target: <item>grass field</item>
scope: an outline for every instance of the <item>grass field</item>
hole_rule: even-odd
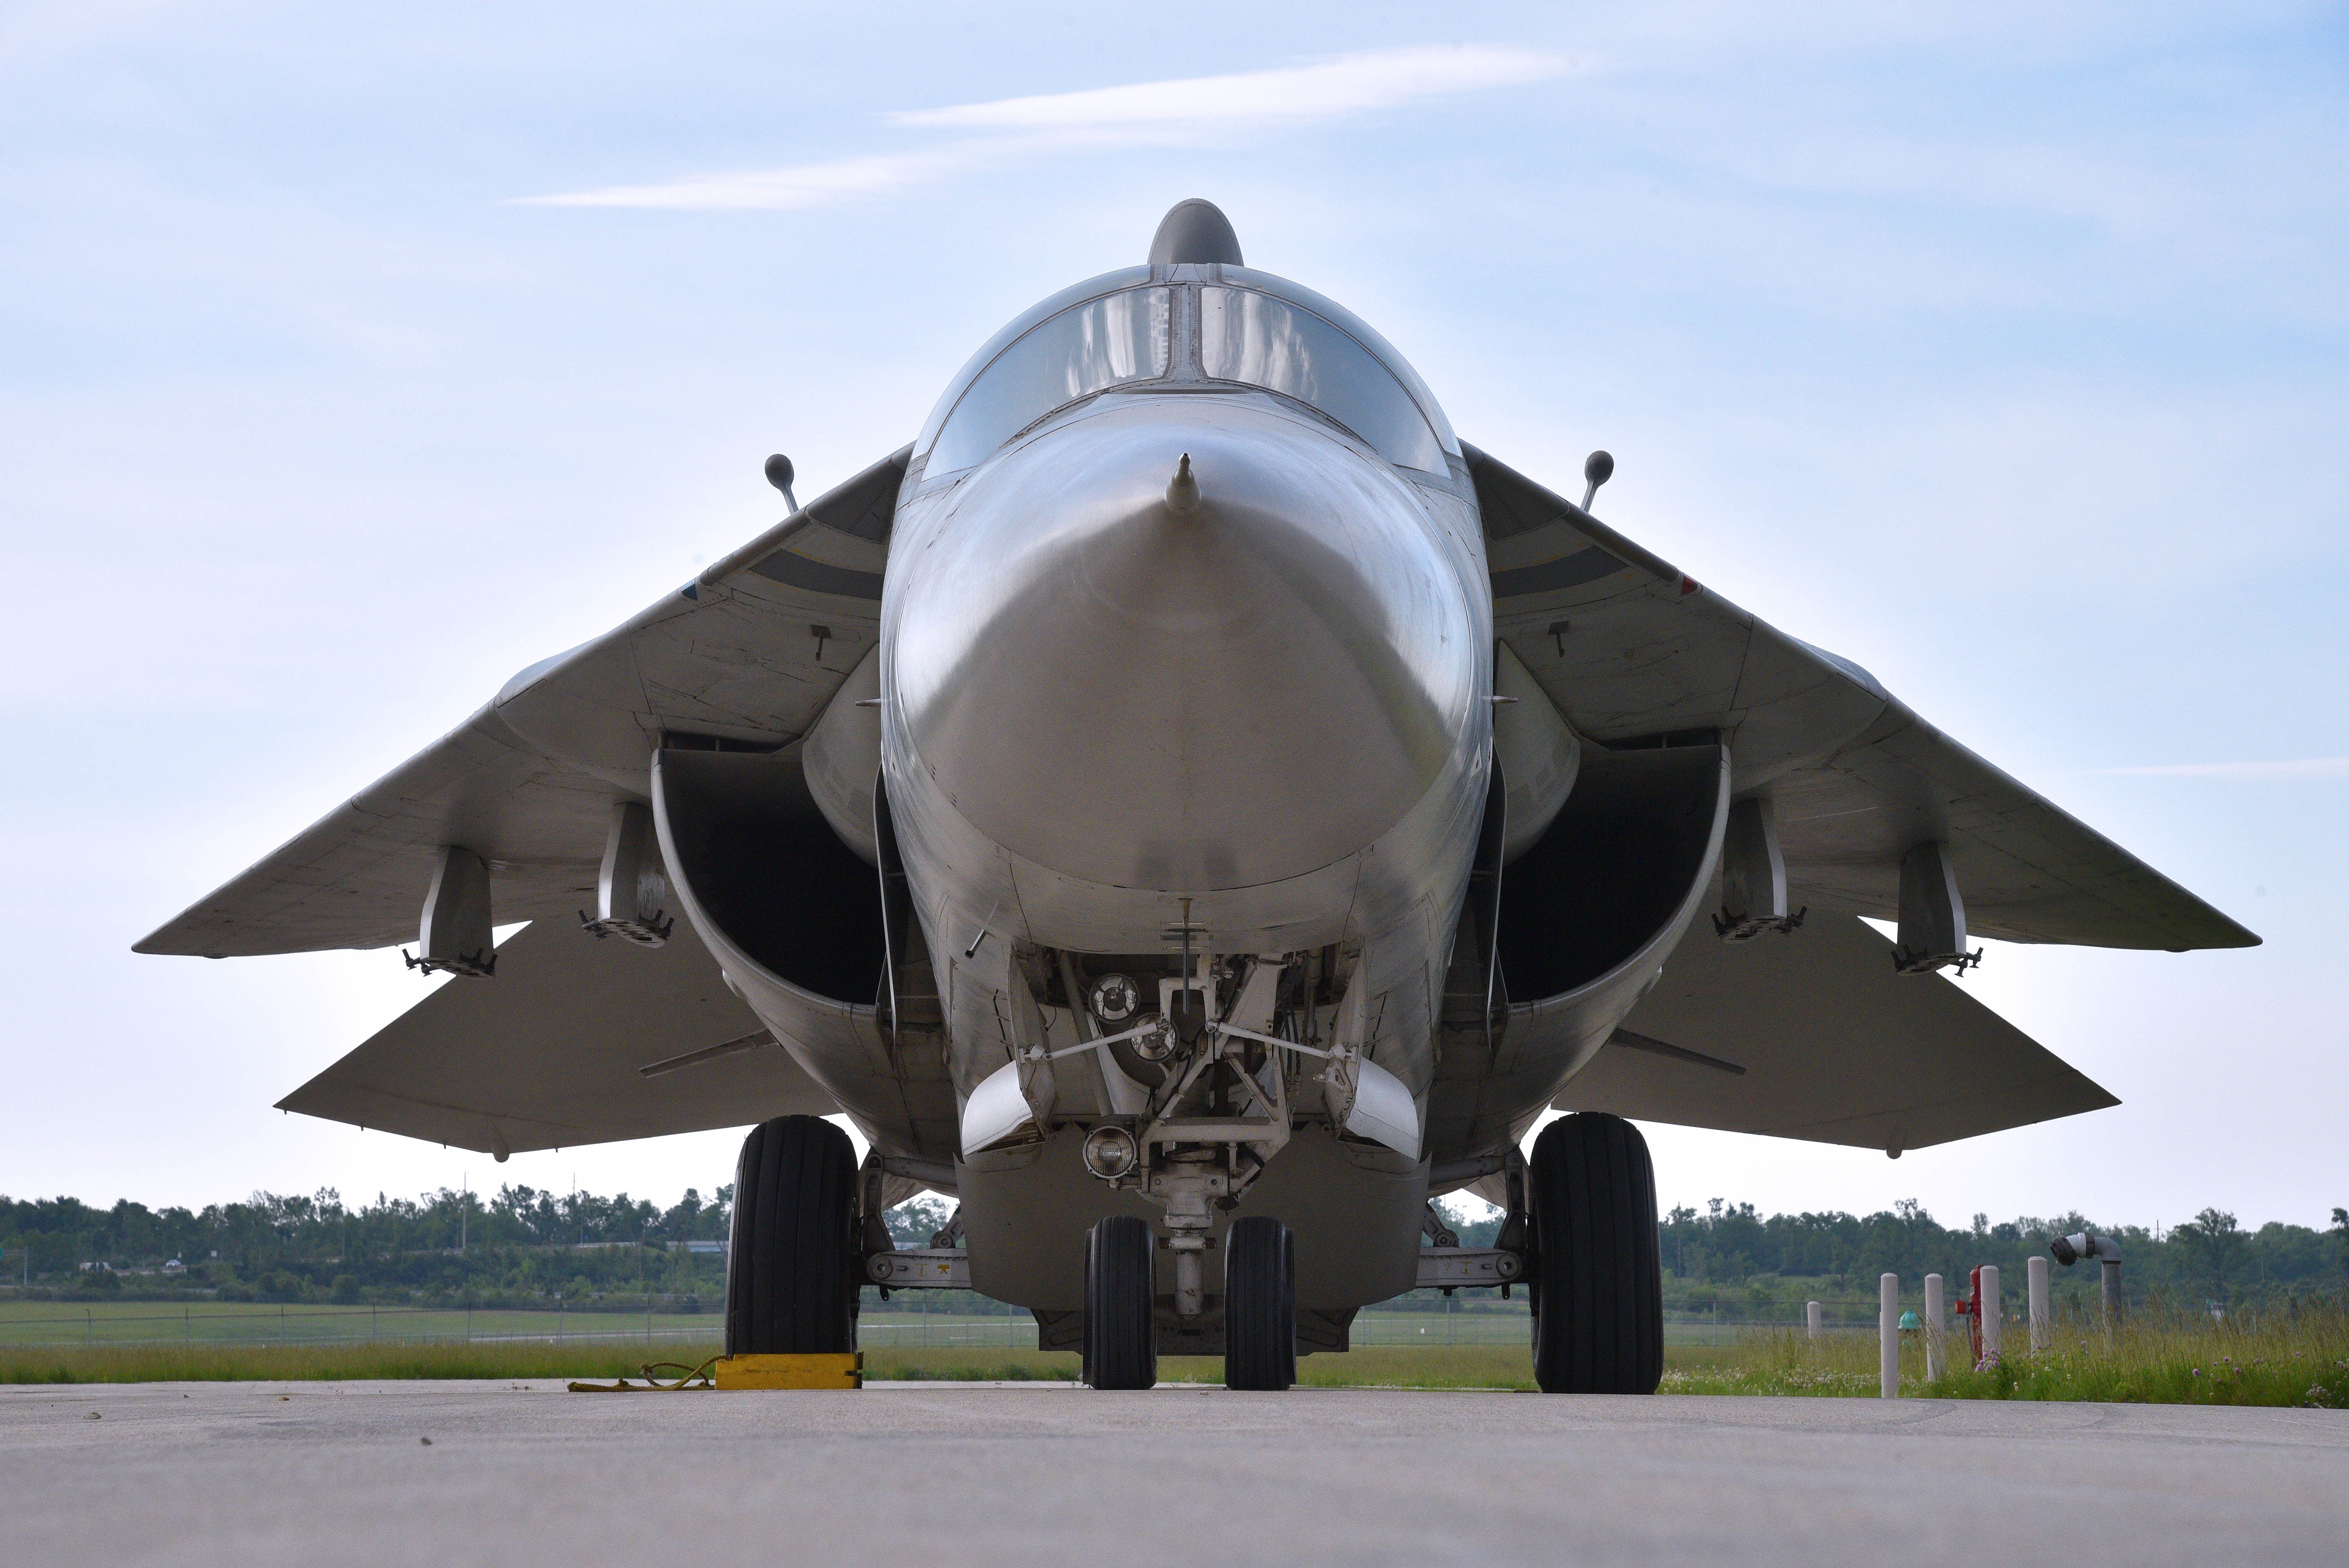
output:
[[[0,1351],[16,1347],[116,1346],[175,1343],[184,1346],[279,1346],[457,1340],[588,1338],[663,1343],[714,1338],[722,1331],[716,1313],[639,1315],[352,1305],[139,1302],[74,1303],[0,1301]]]
[[[2201,1318],[2130,1324],[2110,1344],[2090,1325],[2062,1326],[2048,1350],[2035,1356],[2014,1349],[1993,1372],[1961,1370],[1927,1384],[1918,1346],[1904,1351],[1901,1392],[1908,1397],[2292,1406],[2349,1410],[2349,1315],[2334,1309],[2244,1326],[2219,1326]],[[342,1339],[296,1344],[259,1344],[194,1333],[181,1343],[109,1343],[93,1326],[89,1344],[0,1344],[0,1384],[372,1378],[595,1378],[634,1377],[647,1359],[696,1363],[718,1352],[718,1320],[704,1314],[657,1340],[533,1337],[514,1333],[492,1338]],[[1815,1344],[1792,1332],[1743,1330],[1724,1346],[1668,1343],[1661,1393],[1876,1398],[1878,1349],[1871,1336],[1837,1336]],[[1521,1316],[1507,1340],[1442,1342],[1420,1314],[1364,1315],[1353,1352],[1299,1358],[1299,1386],[1530,1389],[1535,1384]],[[1034,1349],[1033,1327],[1023,1319],[937,1317],[915,1325],[929,1341],[887,1342],[905,1324],[869,1320],[861,1326],[868,1377],[878,1380],[1076,1380],[1076,1356]],[[1161,1378],[1177,1383],[1221,1383],[1219,1357],[1163,1357]]]
[[[1989,1372],[1966,1367],[1963,1338],[1951,1339],[1952,1369],[1937,1380],[1926,1379],[1921,1344],[1903,1346],[1899,1388],[1904,1397],[2282,1406],[2349,1410],[2349,1313],[2334,1306],[2223,1326],[2200,1315],[2166,1319],[2147,1313],[2108,1338],[2094,1322],[2059,1322],[2045,1350],[2031,1354],[2023,1325],[2008,1324],[2002,1364]],[[1733,1349],[1670,1352],[1662,1392],[1877,1398],[1879,1376],[1877,1342],[1872,1336],[1845,1336],[1812,1344],[1792,1330],[1744,1333]]]
[[[0,1348],[126,1346],[167,1343],[187,1346],[326,1345],[450,1340],[597,1340],[661,1345],[715,1338],[720,1332],[716,1312],[642,1314],[310,1305],[131,1302],[66,1303],[0,1301]],[[860,1339],[866,1346],[1033,1348],[1036,1327],[1028,1314],[926,1313],[902,1295],[888,1305],[868,1301],[860,1318]],[[1356,1322],[1354,1340],[1362,1345],[1521,1344],[1528,1338],[1528,1324],[1521,1304],[1513,1310],[1365,1313]],[[1703,1326],[1674,1325],[1671,1330],[1707,1332]]]
[[[36,1384],[446,1378],[483,1379],[634,1377],[647,1357],[696,1362],[718,1352],[712,1341],[646,1346],[578,1342],[453,1342],[269,1345],[212,1344],[22,1347],[0,1346],[0,1383]]]

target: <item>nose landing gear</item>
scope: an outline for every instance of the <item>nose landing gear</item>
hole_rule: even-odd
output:
[[[1085,1383],[1095,1389],[1135,1389],[1151,1387],[1156,1380],[1156,1355],[1154,1314],[1154,1239],[1148,1223],[1135,1216],[1110,1216],[1096,1222],[1088,1233],[1085,1257],[1082,1372]]]
[[[1296,1381],[1296,1270],[1293,1234],[1286,1223],[1268,1216],[1247,1216],[1234,1221],[1225,1239],[1225,1383],[1231,1389],[1284,1390]]]

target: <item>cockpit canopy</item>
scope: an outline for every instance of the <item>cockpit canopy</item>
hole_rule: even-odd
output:
[[[1343,307],[1288,281],[1238,265],[1126,268],[1081,284],[1043,302],[1004,328],[964,366],[933,412],[916,448],[926,478],[943,477],[981,463],[1019,433],[1074,402],[1105,391],[1181,387],[1203,390],[1250,388],[1270,391],[1315,409],[1400,467],[1442,475],[1460,449],[1446,418],[1414,371],[1381,337]]]

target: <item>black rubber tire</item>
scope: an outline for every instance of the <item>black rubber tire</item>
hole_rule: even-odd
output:
[[[1652,1394],[1662,1373],[1661,1280],[1652,1164],[1644,1139],[1632,1124],[1611,1115],[1580,1112],[1552,1123],[1539,1136],[1527,1166],[1535,1241],[1533,1323],[1535,1377],[1544,1392]]]
[[[861,1289],[855,1219],[856,1162],[851,1140],[839,1127],[815,1117],[792,1115],[755,1127],[746,1139],[738,1165],[728,1262],[725,1343],[728,1355],[836,1353],[855,1349],[855,1307]]]
[[[1087,1233],[1085,1265],[1082,1364],[1085,1383],[1095,1389],[1143,1389],[1154,1386],[1157,1372],[1154,1305],[1154,1238],[1148,1223],[1134,1216],[1110,1216],[1098,1221]]]
[[[1268,1216],[1247,1216],[1232,1222],[1224,1243],[1225,1377],[1226,1388],[1277,1391],[1289,1388],[1296,1381],[1296,1271],[1293,1233],[1283,1222]]]

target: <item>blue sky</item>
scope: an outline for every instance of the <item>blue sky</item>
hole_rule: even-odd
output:
[[[1915,8],[1489,5],[1444,20],[1420,5],[1198,5],[1151,15],[1071,5],[318,7],[87,3],[0,11],[0,505],[14,629],[0,695],[16,761],[0,778],[13,885],[0,1191],[193,1202],[334,1184],[349,1196],[503,1179],[668,1196],[729,1178],[732,1134],[524,1157],[505,1166],[266,1109],[419,994],[390,952],[212,963],[130,956],[129,943],[458,721],[515,669],[606,627],[774,519],[760,460],[788,450],[809,494],[909,439],[946,377],[1003,319],[1070,281],[1140,259],[1159,213],[1190,194],[1224,205],[1252,261],[1345,301],[1412,356],[1465,438],[1565,489],[1593,446],[1617,454],[1608,521],[1780,626],[1863,663],[1929,717],[2262,933],[2263,949],[2180,956],[1998,946],[1968,985],[2124,1099],[2122,1109],[1905,1157],[1651,1129],[1665,1200],[1865,1210],[1914,1195],[1944,1218],[2080,1208],[2104,1221],[2175,1221],[2207,1204],[2317,1224],[2349,1196],[2342,946],[2349,758],[2344,624],[2349,25],[2322,5]]]

